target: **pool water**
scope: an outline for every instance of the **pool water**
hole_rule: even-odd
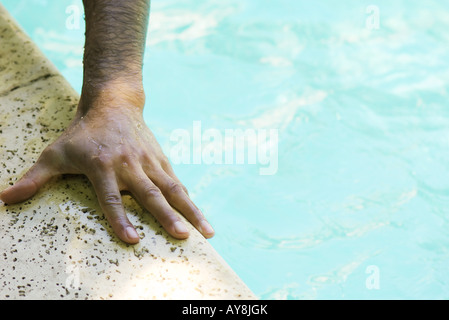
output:
[[[173,143],[170,138],[174,129],[191,130],[195,121],[201,121],[202,129],[278,129],[277,170],[273,175],[261,175],[257,164],[197,164],[187,163],[174,165],[175,171],[189,190],[196,204],[201,207],[216,230],[216,236],[209,241],[259,298],[267,299],[449,299],[449,45],[449,3],[441,1],[378,0],[374,7],[370,1],[226,0],[153,0],[145,59],[144,78],[148,100],[145,110],[145,119],[168,155]],[[2,0],[3,4],[79,93],[81,86],[84,27],[82,1]],[[82,16],[72,18],[79,8]]]

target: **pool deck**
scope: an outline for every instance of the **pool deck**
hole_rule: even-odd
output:
[[[200,233],[190,226],[191,238],[181,241],[170,237],[155,219],[128,196],[122,198],[130,220],[141,235],[140,243],[133,246],[124,244],[112,232],[101,212],[94,192],[88,180],[82,176],[64,176],[52,180],[30,200],[16,205],[6,205],[0,202],[0,300],[9,299],[218,299],[253,299],[257,298]],[[0,4],[0,158],[1,162],[0,191],[13,183],[23,175],[49,143],[56,139],[70,121],[76,109],[79,96]]]

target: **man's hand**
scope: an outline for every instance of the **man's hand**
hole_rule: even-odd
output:
[[[143,121],[141,109],[136,106],[138,99],[131,98],[118,88],[107,97],[96,97],[88,107],[78,108],[90,110],[85,114],[77,113],[77,115],[65,132],[52,144],[45,149],[36,163],[16,184],[1,193],[1,199],[8,204],[24,201],[35,194],[42,185],[55,175],[64,174],[84,174],[89,178],[96,192],[101,208],[117,236],[125,242],[132,244],[139,242],[139,237],[126,215],[122,204],[120,191],[125,190],[130,191],[137,201],[156,217],[169,234],[178,239],[188,238],[188,230],[172,207],[180,211],[207,239],[215,233],[202,214],[189,197],[186,189],[180,182],[152,133]]]
[[[142,81],[142,66],[149,12],[150,0],[131,0],[121,1],[99,0],[83,0],[86,19],[86,36],[84,56],[84,73],[82,93],[75,118],[63,134],[52,144],[46,148],[36,163],[17,183],[0,194],[0,198],[6,203],[16,203],[27,199],[36,193],[42,185],[52,177],[59,174],[85,174],[90,180],[97,194],[101,208],[118,237],[124,241],[133,244],[139,242],[139,238],[134,228],[126,216],[121,200],[120,190],[128,190],[147,210],[151,212],[171,235],[180,239],[188,238],[188,231],[172,207],[178,209],[207,239],[215,233],[200,211],[190,199],[185,188],[175,175],[155,138],[143,121],[142,114],[145,102],[145,97]]]

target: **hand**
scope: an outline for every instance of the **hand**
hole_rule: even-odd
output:
[[[127,243],[134,244],[139,242],[139,236],[127,217],[122,204],[120,191],[127,190],[150,212],[154,215],[169,234],[178,239],[184,239],[190,236],[186,227],[172,207],[179,211],[207,238],[213,237],[213,229],[189,197],[186,189],[175,175],[171,166],[152,133],[144,122],[141,108],[137,107],[134,99],[118,98],[115,92],[113,98],[80,99],[90,106],[79,107],[77,115],[62,135],[53,143],[45,149],[35,164],[18,182],[1,193],[0,198],[7,204],[24,201],[32,196],[53,176],[61,174],[83,174],[88,177],[93,186],[104,214],[118,237]],[[88,110],[84,115],[80,110]]]

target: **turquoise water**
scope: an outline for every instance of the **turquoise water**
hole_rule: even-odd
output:
[[[273,175],[259,175],[259,166],[248,164],[180,164],[173,167],[216,230],[216,236],[209,241],[256,294],[263,299],[449,299],[449,120],[448,83],[449,3],[441,1],[377,1],[373,12],[369,1],[225,0],[153,0],[144,69],[145,87],[149,98],[145,110],[146,121],[168,154],[171,146],[170,136],[174,129],[191,130],[194,121],[201,121],[203,129],[278,129],[278,171]],[[69,5],[78,6],[82,13],[81,1],[1,0],[4,4],[75,88],[80,91],[82,76],[82,57],[84,28],[82,16],[78,28],[66,10]]]

